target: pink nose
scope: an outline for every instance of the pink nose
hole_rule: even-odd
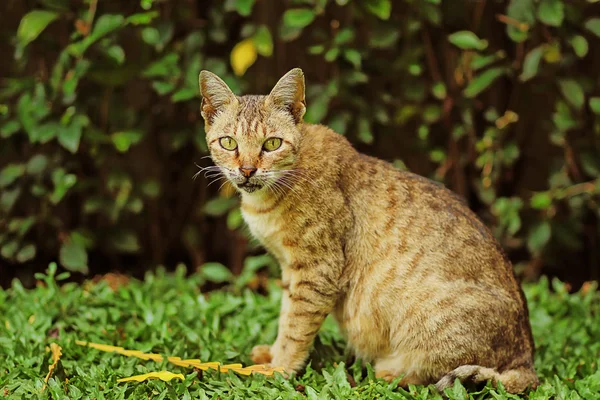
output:
[[[243,166],[239,168],[241,173],[247,178],[250,178],[256,172],[257,168],[250,166]]]

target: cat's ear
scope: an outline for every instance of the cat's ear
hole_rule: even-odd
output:
[[[294,68],[282,77],[277,83],[267,98],[267,104],[269,105],[288,110],[292,115],[296,124],[301,122],[306,110],[304,76],[303,71],[299,68]]]
[[[216,75],[208,71],[204,70],[199,73],[199,79],[200,93],[203,98],[201,106],[201,113],[207,124],[212,123],[213,118],[221,108],[229,104],[236,103],[237,99],[235,95],[223,80]]]

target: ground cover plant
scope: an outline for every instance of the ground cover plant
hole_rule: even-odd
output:
[[[210,361],[250,364],[248,353],[254,344],[271,342],[276,337],[278,302],[281,292],[276,280],[267,280],[262,295],[248,288],[247,280],[234,280],[222,290],[203,293],[200,289],[206,281],[206,274],[187,275],[182,267],[173,275],[160,271],[147,274],[144,280],[106,278],[81,284],[63,282],[67,274],[57,274],[53,265],[45,275],[39,275],[36,289],[26,290],[16,280],[10,289],[0,291],[0,395],[8,398],[97,399],[151,398],[156,399],[235,399],[256,398],[363,399],[380,398],[403,399],[442,399],[432,387],[412,387],[405,391],[375,378],[371,368],[353,360],[344,351],[343,341],[333,321],[328,320],[321,331],[306,372],[287,380],[280,376],[240,376],[232,372],[202,371],[99,351],[75,344],[78,340],[121,346],[128,349]],[[537,349],[535,361],[541,380],[541,386],[527,395],[529,399],[597,399],[600,395],[600,296],[595,285],[586,285],[577,293],[569,295],[565,284],[543,279],[525,287]],[[514,399],[520,397],[504,393],[502,388],[486,387],[476,392],[469,392],[457,382],[447,393],[449,399]],[[118,383],[117,379],[164,370],[183,375],[183,380]],[[52,344],[62,347],[62,354],[45,386],[44,380],[53,361]]]

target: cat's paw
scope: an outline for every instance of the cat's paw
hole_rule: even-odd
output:
[[[271,347],[270,345],[257,345],[251,350],[250,355],[251,360],[256,364],[270,364],[272,360]]]

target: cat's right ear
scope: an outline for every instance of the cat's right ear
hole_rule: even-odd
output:
[[[288,110],[292,115],[296,124],[301,122],[306,110],[305,95],[305,84],[303,71],[299,68],[294,68],[287,73],[280,79],[267,97],[267,104]]]
[[[211,124],[215,115],[226,105],[237,102],[237,99],[235,95],[223,80],[216,75],[208,71],[204,70],[199,73],[199,81],[200,93],[202,97],[201,112],[202,116],[207,124]]]

